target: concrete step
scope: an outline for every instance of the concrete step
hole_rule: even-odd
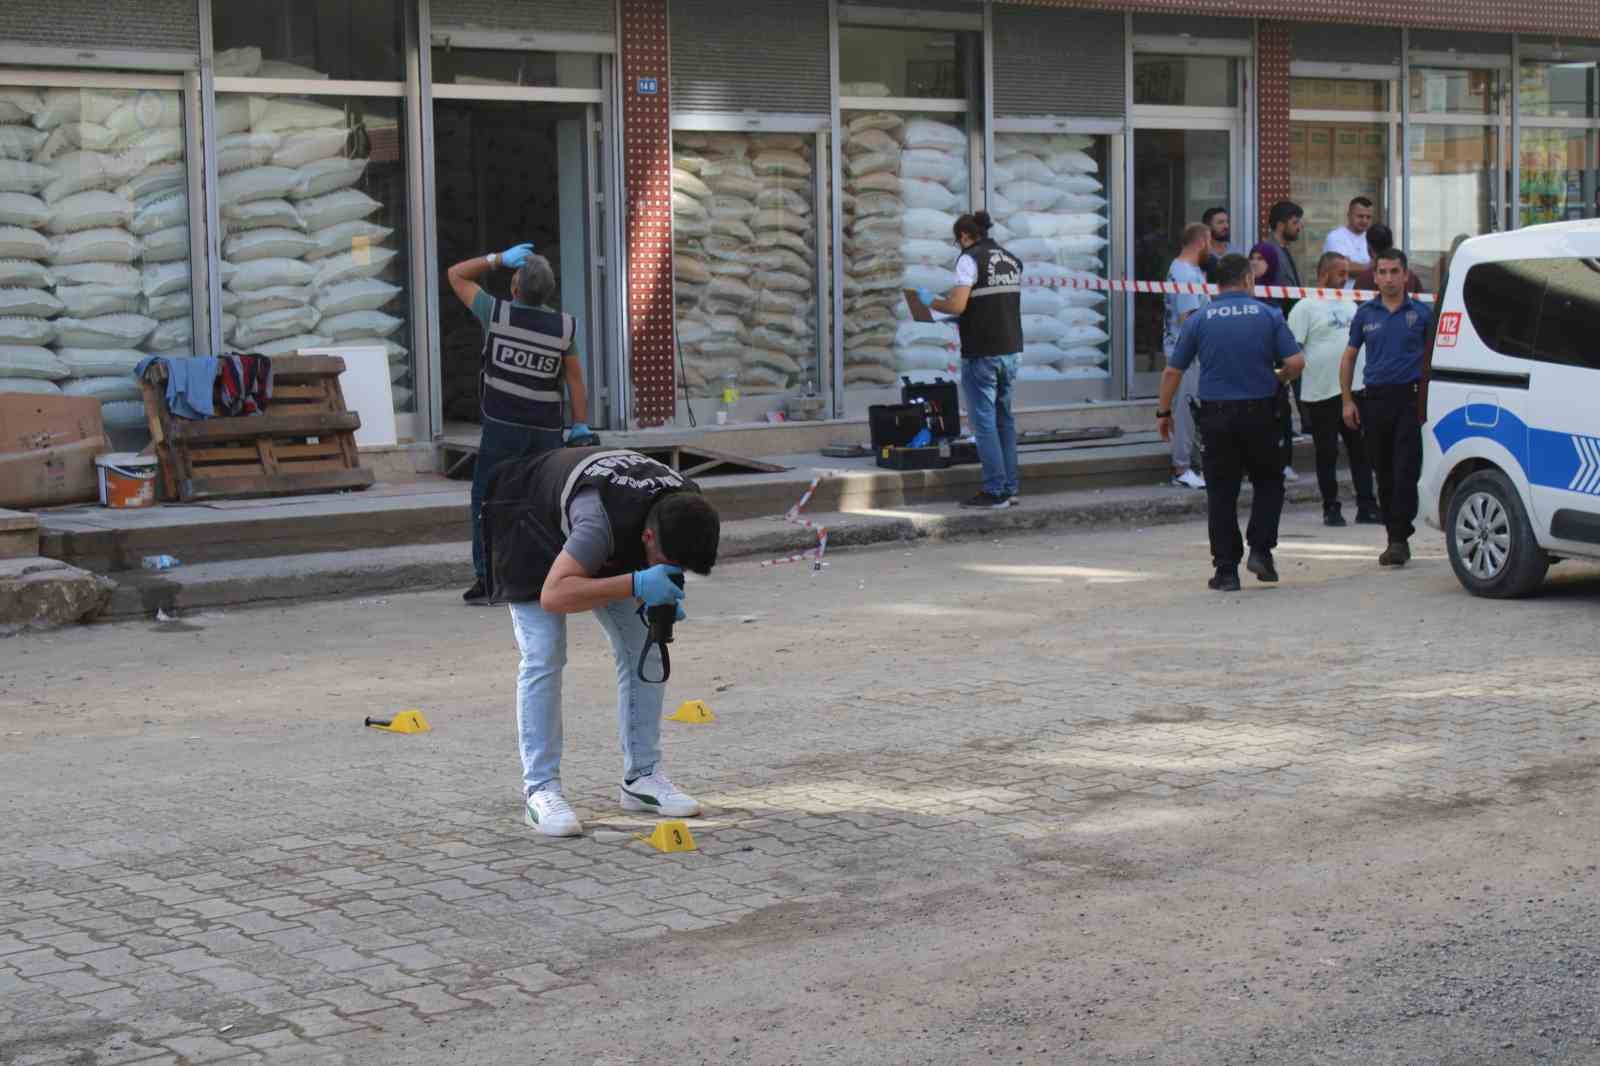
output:
[[[118,585],[104,619],[151,617],[159,609],[178,617],[185,612],[302,600],[358,596],[468,586],[472,579],[469,543],[406,545],[203,563],[161,572],[138,571],[115,575]],[[829,552],[874,544],[986,536],[1046,529],[1121,524],[1131,529],[1204,515],[1205,493],[1156,485],[1035,495],[1025,486],[1028,493],[1017,507],[1001,510],[967,510],[946,502],[911,509],[844,514],[808,510],[807,517],[829,531]],[[815,533],[772,516],[726,522],[723,528],[719,564],[764,562],[815,548]],[[1305,478],[1289,487],[1288,498],[1292,505],[1316,505],[1320,500],[1313,480]]]
[[[407,484],[381,484],[365,492],[263,500],[228,501],[127,511],[82,506],[41,512],[40,552],[102,574],[138,570],[144,556],[167,554],[190,566],[216,562],[446,544],[465,539],[470,485],[436,478]],[[954,502],[972,496],[981,486],[981,470],[975,465],[906,472],[879,469],[871,459],[833,460],[809,454],[773,458],[790,468],[780,473],[708,478],[701,487],[728,522],[782,514],[795,504],[818,471],[827,471],[807,508],[811,512],[873,512]],[[1025,490],[1032,495],[1087,489],[1160,485],[1168,473],[1168,447],[1149,434],[1087,445],[1047,445],[1027,447],[1020,456]],[[1296,456],[1302,470],[1311,469],[1308,444]]]

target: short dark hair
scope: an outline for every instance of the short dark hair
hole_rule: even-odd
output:
[[[1227,208],[1219,206],[1207,208],[1203,213],[1201,218],[1203,223],[1209,227],[1217,215],[1224,215],[1229,214]]]
[[[1222,289],[1236,288],[1250,280],[1252,273],[1249,260],[1246,256],[1235,253],[1230,253],[1219,260],[1214,270],[1215,283]]]
[[[513,285],[522,302],[535,306],[547,304],[555,294],[556,284],[551,264],[543,255],[530,255],[517,270],[513,279]]]
[[[652,505],[647,518],[647,527],[656,533],[659,548],[669,562],[701,575],[709,575],[716,561],[720,538],[720,516],[713,506],[698,492],[680,491],[667,494]]]
[[[953,231],[958,243],[961,236],[965,235],[976,241],[982,240],[988,236],[993,225],[993,221],[990,215],[984,211],[961,215],[954,224]]]
[[[1274,230],[1281,224],[1290,220],[1304,216],[1304,211],[1301,206],[1292,201],[1284,200],[1273,204],[1269,211],[1268,220],[1268,228]]]
[[[1375,254],[1394,246],[1394,236],[1391,228],[1382,223],[1375,223],[1368,229],[1366,236],[1369,250]]]
[[[1409,269],[1408,257],[1404,251],[1393,247],[1380,250],[1374,257],[1374,269],[1377,262],[1385,260],[1397,261],[1405,271]]]
[[[1344,254],[1337,252],[1325,252],[1318,261],[1317,266],[1317,271],[1319,275],[1324,271],[1331,267],[1335,261],[1348,259]]]
[[[1359,206],[1367,208],[1374,208],[1374,202],[1369,198],[1363,195],[1355,197],[1350,201],[1347,209]]]

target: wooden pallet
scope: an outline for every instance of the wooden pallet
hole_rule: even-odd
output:
[[[152,364],[141,381],[143,401],[160,470],[163,498],[191,502],[210,499],[258,497],[359,489],[372,485],[374,473],[361,467],[353,432],[361,425],[359,414],[347,410],[338,377],[346,367],[341,357],[289,355],[272,358],[273,391],[266,414],[191,420],[174,417],[165,401],[165,371],[160,363]]]

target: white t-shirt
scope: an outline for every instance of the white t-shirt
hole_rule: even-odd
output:
[[[1364,266],[1370,263],[1371,257],[1365,233],[1357,235],[1347,227],[1339,227],[1328,234],[1325,243],[1324,252],[1336,252],[1344,256],[1353,263]]]
[[[1290,310],[1287,321],[1290,331],[1305,351],[1306,365],[1301,381],[1301,400],[1307,404],[1340,396],[1339,372],[1343,353],[1349,342],[1350,326],[1358,305],[1354,301],[1312,297],[1300,300]],[[1364,346],[1358,357],[1353,378],[1353,389],[1358,392],[1363,386],[1366,354]]]
[[[956,270],[957,286],[963,286],[972,287],[976,285],[977,277],[977,268],[974,256],[964,253],[958,259]]]

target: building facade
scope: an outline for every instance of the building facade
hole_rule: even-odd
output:
[[[1597,214],[1600,209],[1600,11],[1548,0],[1427,2],[1393,10],[1363,1],[1318,24],[1284,0],[1116,4],[861,0],[146,0],[14,0],[0,15],[0,390],[50,387],[103,399],[108,423],[142,421],[128,372],[142,354],[358,346],[386,349],[402,438],[426,441],[476,417],[477,323],[442,282],[450,263],[529,240],[552,261],[591,385],[591,426],[637,428],[762,419],[795,393],[822,395],[826,414],[849,419],[898,394],[898,382],[948,375],[958,359],[952,328],[909,321],[900,294],[904,287],[948,288],[955,276],[951,224],[959,213],[985,208],[1026,268],[1022,407],[1118,403],[1153,397],[1161,369],[1161,298],[1070,287],[1083,279],[1161,280],[1182,227],[1214,207],[1231,214],[1235,248],[1254,243],[1269,203],[1291,197],[1307,209],[1299,261],[1306,276],[1352,196],[1370,197],[1427,284],[1455,237]]]

